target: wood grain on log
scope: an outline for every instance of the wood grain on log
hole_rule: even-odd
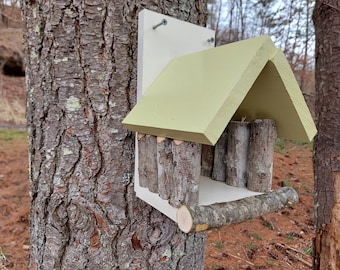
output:
[[[210,177],[212,176],[212,172],[214,160],[214,146],[202,144],[201,163],[201,175],[203,176]]]
[[[139,169],[139,182],[140,186],[148,188],[151,192],[156,193],[158,192],[158,186],[157,163],[157,145],[155,136],[146,135],[140,138],[138,142],[138,153],[139,165],[138,163]]]
[[[273,159],[274,151],[274,147],[275,141],[277,137],[276,129],[276,125],[274,121],[270,119],[258,119],[253,121],[250,125],[250,133],[249,150],[247,168],[247,188],[250,190],[260,192],[267,192],[271,190],[272,181]]]
[[[182,204],[189,205],[194,205],[198,204],[199,188],[199,179],[201,168],[201,144],[197,143],[185,142],[178,144],[173,141],[172,146],[173,160],[174,164],[173,183],[173,189],[170,198],[169,203],[173,206],[177,208]]]
[[[231,224],[240,223],[253,218],[272,212],[276,211],[287,206],[290,206],[298,201],[298,195],[294,188],[288,187],[284,187],[271,192],[231,202],[220,203],[207,206],[189,206],[183,205],[178,209],[177,217],[178,227],[185,233],[202,231]]]
[[[157,153],[158,169],[157,167],[158,173],[158,192],[160,197],[165,200],[168,200],[173,189],[172,187],[173,181],[173,170],[174,166],[173,165],[172,142],[170,139],[157,137]]]
[[[249,133],[250,135],[249,127],[249,123],[247,122],[231,121],[228,126],[227,133],[227,152],[225,160],[226,166],[226,184],[237,187],[245,187],[246,185],[247,159],[248,155]]]
[[[226,180],[226,169],[225,158],[227,151],[227,129],[225,129],[217,142],[215,146],[214,157],[213,167],[211,179],[221,181],[225,182]]]

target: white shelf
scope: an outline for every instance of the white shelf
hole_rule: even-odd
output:
[[[263,194],[258,192],[253,192],[245,188],[239,188],[230,186],[222,182],[215,181],[207,177],[201,176],[200,180],[199,193],[199,205],[208,205],[218,203],[234,201],[245,198],[261,194]],[[161,199],[158,194],[150,192],[147,188],[140,187],[139,183],[138,164],[138,145],[137,134],[136,137],[135,167],[134,187],[137,197],[138,197],[164,214],[177,223],[176,217],[177,209],[169,204],[167,200]]]

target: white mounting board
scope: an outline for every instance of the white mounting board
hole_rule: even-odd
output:
[[[193,24],[151,11],[145,9],[139,13],[138,30],[138,53],[137,90],[137,101],[141,98],[142,94],[146,91],[161,72],[166,67],[170,61],[176,57],[200,51],[214,47],[214,42],[208,42],[208,40],[215,37],[215,31]],[[164,19],[167,19],[167,24],[159,26],[155,29],[152,28]]]

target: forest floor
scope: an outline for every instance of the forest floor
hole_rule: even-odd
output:
[[[275,147],[273,179],[273,190],[283,186],[290,186],[296,189],[299,195],[299,202],[295,205],[267,215],[238,224],[223,227],[216,230],[212,230],[208,232],[208,239],[205,263],[205,270],[236,270],[240,269],[251,270],[267,270],[292,269],[297,270],[312,269],[312,240],[314,236],[315,230],[313,218],[313,199],[314,193],[312,157],[312,144],[303,144],[296,142],[282,140],[278,140]]]

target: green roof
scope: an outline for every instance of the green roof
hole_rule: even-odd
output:
[[[198,142],[204,144],[214,145],[231,119],[238,120],[246,115],[247,122],[257,118],[269,118],[276,121],[278,130],[278,137],[307,141],[312,140],[317,131],[300,89],[285,57],[281,50],[277,49],[267,35],[255,38],[241,41],[183,56],[173,59],[157,78],[122,123],[129,129],[136,132],[187,141]]]

